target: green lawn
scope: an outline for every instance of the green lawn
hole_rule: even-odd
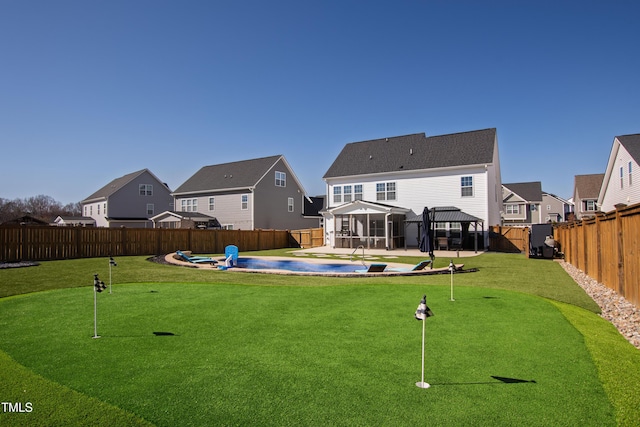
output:
[[[640,352],[624,340],[610,324],[596,315],[598,308],[556,263],[505,254],[486,254],[458,261],[479,272],[454,275],[455,301],[450,301],[450,275],[408,277],[350,278],[291,277],[209,271],[153,264],[140,257],[120,258],[113,272],[113,293],[98,294],[98,339],[93,339],[93,272],[108,283],[108,262],[104,259],[47,262],[32,268],[0,270],[0,339],[0,401],[33,403],[32,413],[0,413],[0,425],[200,425],[400,425],[426,423],[441,425],[639,425]],[[433,387],[419,390],[422,323],[412,317],[423,293],[435,316],[427,320],[425,378]],[[414,264],[419,259],[403,258],[403,262]]]

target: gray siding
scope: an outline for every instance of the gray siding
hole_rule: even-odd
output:
[[[303,190],[298,185],[291,170],[287,167],[283,161],[279,160],[265,175],[256,187],[254,195],[255,199],[254,227],[264,229],[278,229],[283,230],[290,229],[307,228],[317,226],[317,219],[303,218],[304,197]],[[276,171],[286,173],[286,187],[276,186],[275,179]],[[288,212],[288,199],[293,197],[294,203],[294,208],[293,212]]]

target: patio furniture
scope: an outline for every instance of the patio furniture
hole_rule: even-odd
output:
[[[183,252],[179,250],[175,253],[183,260],[192,263],[196,264],[201,263],[205,263],[216,264],[218,261],[214,259],[209,257],[193,256],[188,255]]]
[[[358,270],[354,270],[358,273],[369,273],[384,272],[387,266],[386,264],[371,264],[365,271],[364,269]]]
[[[444,247],[444,250],[449,250],[448,239],[447,237],[438,237],[437,240],[437,244],[438,250],[442,250]]]

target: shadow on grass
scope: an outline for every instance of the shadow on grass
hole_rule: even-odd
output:
[[[467,382],[445,383],[431,383],[431,385],[451,386],[474,385],[483,385],[512,384],[517,384],[532,383],[537,384],[536,380],[527,380],[515,378],[496,376],[492,376],[490,377],[498,381],[489,381]]]

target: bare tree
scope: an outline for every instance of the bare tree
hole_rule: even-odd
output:
[[[80,203],[70,203],[64,206],[59,202],[49,196],[43,195],[38,195],[23,199],[19,198],[12,200],[0,198],[0,223],[15,219],[27,214],[39,219],[46,221],[53,221],[58,215],[65,216],[81,216],[81,207]]]

